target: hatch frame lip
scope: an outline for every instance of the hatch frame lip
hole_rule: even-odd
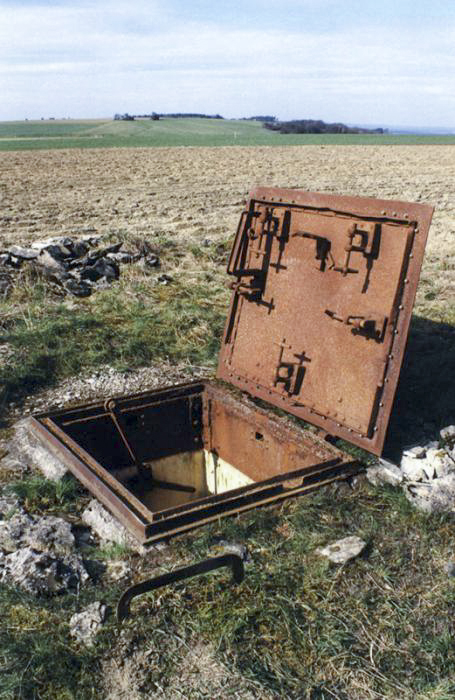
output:
[[[204,496],[191,502],[159,511],[152,511],[72,438],[63,431],[52,419],[70,412],[93,408],[102,408],[104,402],[99,400],[54,411],[44,412],[24,419],[32,435],[66,466],[69,470],[125,527],[141,544],[150,544],[214,521],[220,517],[239,513],[262,505],[271,504],[292,496],[311,491],[327,483],[353,476],[363,469],[359,461],[336,446],[327,443],[327,449],[333,453],[333,458],[317,461],[313,465],[293,470],[222,493]],[[195,395],[200,388],[213,398],[226,393],[227,400],[240,404],[250,403],[249,397],[232,395],[232,387],[208,379],[164,387],[159,387],[135,394],[118,396],[118,400],[135,401],[143,397],[164,396],[170,392],[178,397],[180,392],[188,391],[188,395]],[[272,420],[283,424],[283,430],[301,429],[288,423],[288,418],[272,415]],[[318,446],[325,442],[319,435],[308,432],[308,440]],[[302,479],[301,485],[291,488],[285,488],[285,482],[297,477]],[[268,411],[252,404],[248,407],[267,417]]]
[[[292,405],[292,398],[288,401],[280,394],[244,376],[229,364],[228,360],[233,344],[225,342],[231,326],[236,303],[236,292],[232,294],[223,334],[217,373],[218,377],[247,393],[321,428],[331,434],[376,455],[381,456],[403,359],[426,243],[434,209],[433,205],[392,200],[329,194],[271,187],[256,187],[251,191],[240,219],[241,223],[245,213],[251,210],[252,204],[268,205],[288,209],[296,208],[314,212],[331,212],[336,216],[343,216],[413,227],[412,241],[407,255],[406,276],[399,280],[399,302],[390,331],[390,338],[386,344],[388,359],[383,377],[384,385],[371,436],[361,434],[303,405]],[[233,244],[233,251],[242,233],[240,224]]]

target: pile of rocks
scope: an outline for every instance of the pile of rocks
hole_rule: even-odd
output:
[[[368,479],[374,484],[387,483],[401,486],[409,500],[419,508],[427,512],[446,512],[455,511],[455,424],[440,430],[440,440],[431,442],[422,446],[416,445],[404,450],[399,467],[385,460],[380,460],[379,464],[368,469],[367,474]]]
[[[14,287],[18,272],[25,266],[30,267],[37,275],[57,285],[61,291],[80,297],[87,297],[96,289],[108,286],[120,276],[120,264],[142,261],[146,267],[160,267],[160,259],[150,245],[143,241],[135,252],[122,250],[123,243],[119,242],[109,246],[99,247],[100,238],[89,234],[78,238],[64,237],[50,238],[35,242],[29,247],[12,246],[6,249],[0,249],[0,297],[6,298]]]
[[[37,517],[26,513],[13,496],[2,496],[0,500],[0,582],[10,585],[14,585],[34,595],[51,595],[71,590],[77,591],[90,577],[83,560],[76,550],[76,541],[69,524],[61,518],[50,516]]]

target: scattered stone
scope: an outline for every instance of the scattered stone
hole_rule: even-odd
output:
[[[448,575],[451,577],[455,577],[455,561],[450,561],[447,563],[447,567],[446,567]]]
[[[0,561],[0,582],[10,585],[15,585],[34,595],[50,595],[70,590],[77,590],[88,580],[89,576],[81,559],[75,554],[66,555],[62,558],[57,558],[46,552],[37,552],[30,547],[25,547],[3,556]]]
[[[451,512],[455,512],[455,473],[450,473],[445,476],[435,479],[430,482],[419,484],[408,484],[405,493],[409,500],[420,509],[428,513]]]
[[[360,555],[366,547],[366,542],[357,536],[349,536],[333,543],[323,548],[319,548],[315,551],[321,555],[326,557],[331,561],[338,564],[342,564]]]
[[[91,284],[98,282],[103,278],[109,283],[119,278],[119,268],[117,263],[113,260],[107,260],[103,258],[99,258],[89,264],[88,264],[80,271],[79,275],[81,281]]]
[[[52,246],[58,246],[62,245],[69,248],[76,243],[82,242],[90,247],[97,246],[101,238],[90,235],[84,235],[79,237],[76,240],[68,236],[64,237],[52,237],[33,242],[30,248],[40,251]]]
[[[427,473],[429,479],[437,477],[441,477],[455,471],[455,463],[451,456],[441,449],[430,449],[427,453],[426,462],[427,460],[430,466],[430,471],[425,470]],[[431,475],[431,469],[433,473]]]
[[[22,547],[28,546],[39,552],[52,552],[59,555],[71,554],[75,546],[75,539],[72,533],[70,524],[61,518],[53,516],[46,516],[40,517],[20,512],[7,519],[0,522],[0,548],[7,552],[12,552]]]
[[[152,268],[161,266],[160,265],[160,260],[158,256],[152,253],[148,253],[144,258],[144,265],[148,267],[152,267]]]
[[[131,574],[131,568],[128,563],[122,560],[115,560],[107,562],[107,574],[112,580],[117,581],[121,580],[130,576]]]
[[[103,541],[107,543],[114,543],[123,545],[141,554],[145,554],[148,550],[140,544],[117,519],[102,506],[96,499],[92,499],[80,517],[84,523],[92,528],[93,532]]]
[[[420,459],[425,457],[426,453],[426,447],[418,446],[412,446],[414,447],[406,448],[403,452],[403,457],[407,457],[416,459]]]
[[[116,253],[108,253],[106,257],[110,260],[112,260],[119,264],[127,264],[136,262],[141,258],[140,254],[135,254],[131,252],[124,251],[120,251]],[[144,257],[144,262],[146,260]]]
[[[422,446],[414,446],[404,451],[400,465],[401,473],[403,477],[403,487],[409,500],[417,507],[427,512],[455,511],[455,486],[453,482],[455,478],[455,426],[448,426],[440,431],[442,445],[433,440]]]
[[[400,469],[396,465],[389,461],[381,458],[378,465],[375,465],[367,469],[366,476],[369,482],[376,486],[386,483],[388,484],[395,485],[402,483],[403,479],[403,475]]]
[[[165,285],[166,285],[170,284],[173,280],[173,278],[171,276],[164,273],[164,274],[159,275],[157,279],[158,283]]]
[[[65,271],[65,267],[62,263],[62,257],[57,257],[52,253],[50,249],[43,249],[40,253],[34,262],[39,266],[45,268],[48,272],[51,271],[54,273],[61,273]]]
[[[84,256],[89,252],[90,246],[88,242],[83,240],[73,240],[70,245],[70,249],[72,253],[76,258],[80,258]]]
[[[92,287],[87,283],[82,281],[78,281],[72,277],[68,277],[63,284],[63,288],[71,294],[77,297],[85,298],[92,294]]]
[[[89,646],[93,645],[96,636],[106,620],[108,611],[107,606],[100,602],[94,602],[82,611],[73,615],[70,620],[70,635],[83,644]]]
[[[32,548],[38,551],[50,551],[60,555],[65,555],[71,553],[75,546],[75,539],[70,524],[63,519],[53,516],[36,517],[34,525],[27,534],[25,540]]]
[[[412,457],[403,457],[400,464],[401,470],[405,478],[411,481],[420,481],[424,480],[426,476],[425,472],[423,468],[423,460]]]
[[[14,552],[25,544],[25,535],[33,526],[33,520],[31,516],[22,511],[10,518],[0,522],[0,549],[8,553]]]
[[[28,419],[22,419],[15,424],[14,429],[14,438],[8,443],[9,455],[9,459],[32,469],[39,468],[44,475],[49,479],[54,481],[58,481],[67,473],[67,469],[63,464],[37,437],[30,429]]]
[[[6,520],[10,519],[13,515],[18,513],[21,510],[18,498],[12,494],[4,494],[0,496],[0,520]],[[1,531],[1,522],[0,524],[0,533]]]
[[[35,249],[29,248],[23,248],[19,246],[14,245],[8,249],[9,254],[17,258],[25,260],[31,260],[37,258],[40,252]]]
[[[119,242],[101,248],[97,248],[100,239],[92,236],[77,238],[65,236],[51,238],[41,241],[34,242],[30,248],[15,246],[0,252],[0,265],[12,272],[16,269],[20,269],[24,263],[30,263],[40,276],[57,285],[55,291],[61,294],[68,293],[78,297],[87,297],[96,289],[104,288],[119,278],[120,273],[119,264],[135,262],[143,258],[147,267],[159,267],[160,263],[158,256],[152,251],[152,247],[143,240],[137,253],[121,250],[123,243]],[[0,280],[0,296],[7,296],[14,281],[11,276],[1,275]]]
[[[448,442],[453,443],[455,442],[455,425],[450,425],[440,430],[440,434],[441,440]]]

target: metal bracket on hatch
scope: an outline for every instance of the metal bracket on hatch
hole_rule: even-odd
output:
[[[335,262],[331,252],[331,242],[328,238],[307,232],[297,232],[292,235],[295,236],[299,236],[303,238],[307,238],[315,241],[316,247],[316,260],[320,263],[319,267],[320,271],[325,271],[328,262],[328,269],[335,269]]]
[[[142,582],[131,587],[124,592],[120,598],[117,607],[117,620],[122,621],[129,615],[131,600],[137,596],[156,589],[163,586],[173,583],[223,567],[230,567],[232,571],[232,582],[238,584],[244,579],[244,566],[242,558],[238,555],[233,553],[228,553],[223,555],[205,560],[187,567],[181,568],[176,570]]]

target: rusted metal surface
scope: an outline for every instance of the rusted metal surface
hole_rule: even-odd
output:
[[[244,578],[244,567],[242,558],[238,555],[233,553],[228,553],[223,555],[205,560],[189,566],[182,568],[176,570],[142,582],[131,587],[124,592],[119,600],[117,607],[117,621],[123,621],[130,613],[130,605],[133,598],[161,587],[181,581],[192,577],[210,572],[217,569],[227,567],[231,569],[232,573],[232,583],[240,584]]]
[[[314,489],[321,484],[344,478],[359,471],[358,463],[316,435],[291,424],[222,386],[206,381],[115,399],[116,421],[108,410],[111,404],[100,402],[35,417],[28,422],[33,431],[107,508],[111,510],[141,542],[152,542],[211,521],[222,515],[232,514]],[[189,500],[191,494],[183,493],[181,503],[170,507],[151,510],[145,505],[144,492],[154,488],[175,490],[183,485],[154,479],[151,471],[146,479],[138,477],[139,468],[154,468],[154,463],[161,458],[202,449],[213,452],[249,476],[253,483],[223,493],[211,494]],[[118,430],[118,415],[121,415],[122,431]],[[167,436],[168,442],[161,439],[163,434]]]
[[[259,188],[253,192],[241,218],[227,272],[234,277],[232,301],[226,325],[218,371],[219,377],[258,397],[376,454],[381,453],[403,355],[425,244],[433,210],[430,206],[391,201],[343,197],[295,191]]]

